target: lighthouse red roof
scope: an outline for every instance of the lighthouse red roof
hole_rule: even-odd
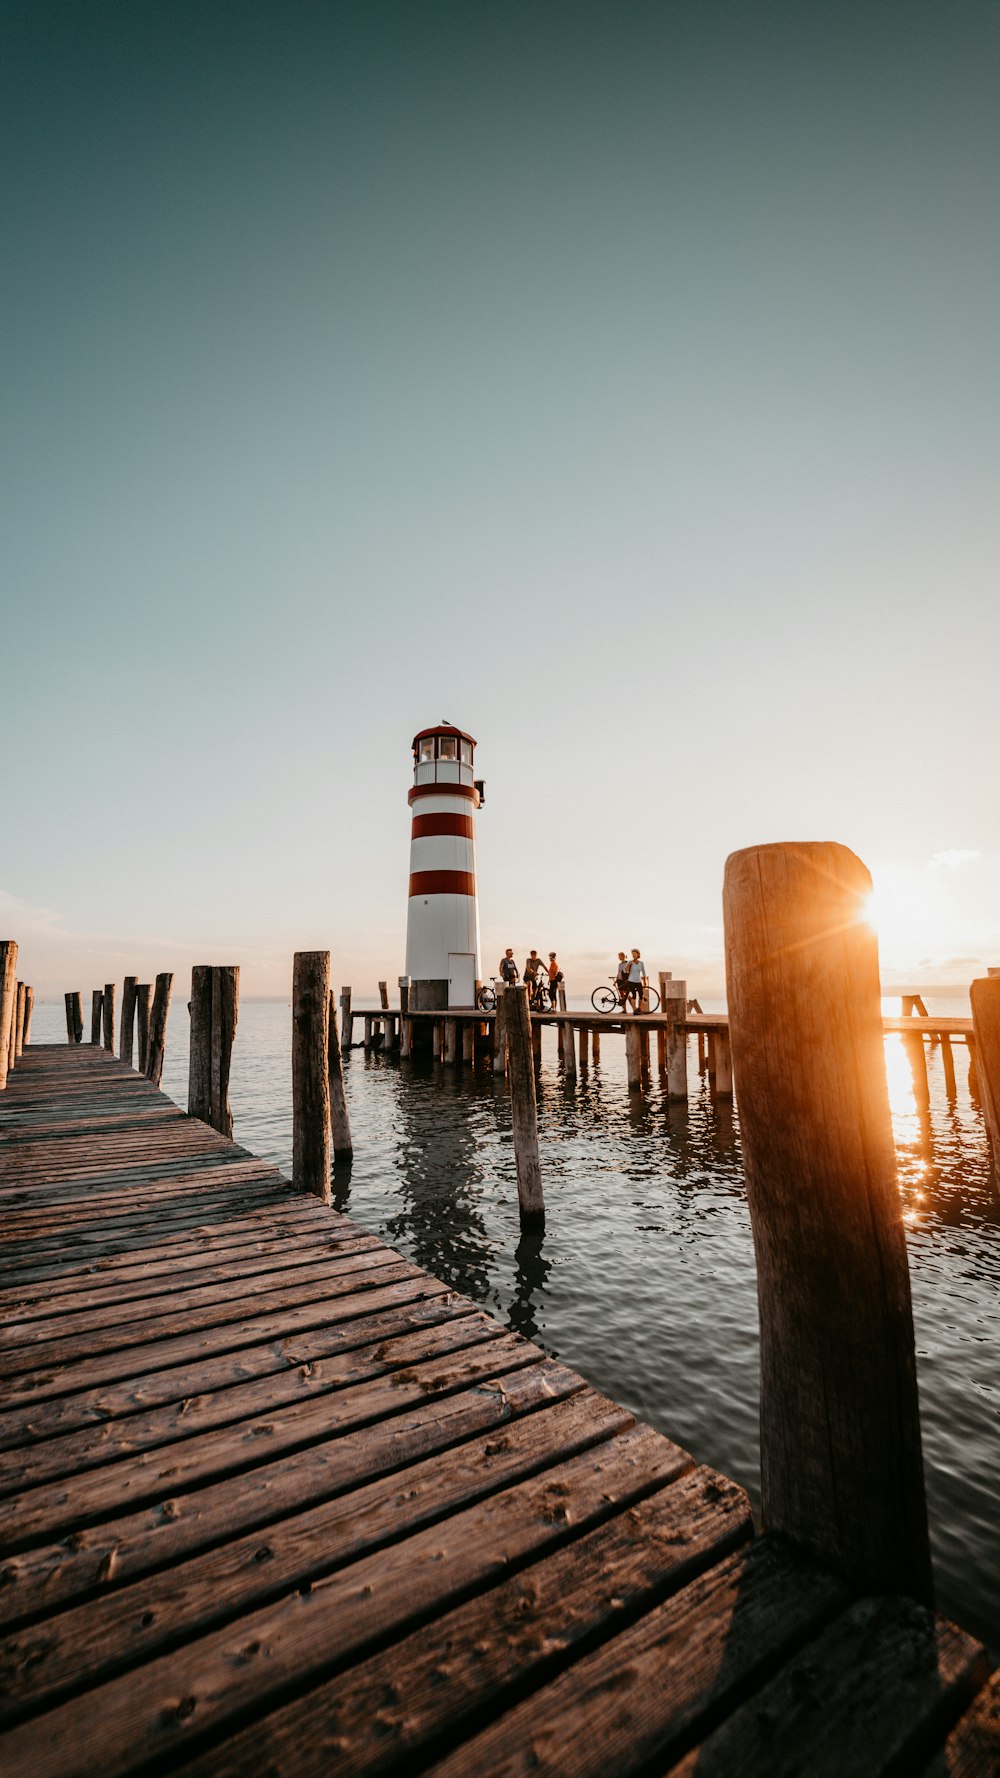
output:
[[[422,739],[441,736],[452,736],[468,742],[474,747],[476,743],[475,739],[467,732],[446,723],[441,723],[418,732],[413,739],[412,746],[414,752]]]

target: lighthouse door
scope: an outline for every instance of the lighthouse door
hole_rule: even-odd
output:
[[[448,1005],[456,1007],[473,1007],[475,1003],[475,956],[471,953],[448,953],[449,986]]]

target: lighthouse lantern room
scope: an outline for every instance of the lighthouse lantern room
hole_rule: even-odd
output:
[[[444,721],[415,735],[412,745],[415,778],[408,799],[412,811],[406,961],[412,1010],[432,1010],[448,1006],[474,1007],[480,974],[479,920],[476,881],[474,815],[483,802],[483,782],[474,778],[474,738]]]

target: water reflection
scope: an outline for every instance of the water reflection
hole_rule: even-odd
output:
[[[513,1295],[508,1312],[508,1326],[530,1340],[537,1340],[540,1330],[537,1313],[552,1266],[544,1254],[545,1235],[541,1234],[522,1234],[514,1253],[515,1270]]]

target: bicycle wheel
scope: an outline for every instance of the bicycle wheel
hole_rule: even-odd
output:
[[[497,1002],[495,991],[490,987],[482,987],[478,993],[477,1002],[480,1009],[488,1012],[495,1011]]]
[[[547,986],[539,986],[536,992],[534,1004],[534,1009],[540,1012],[549,1011],[553,1004],[553,998],[550,991]]]
[[[658,1011],[660,1006],[660,997],[657,990],[650,986],[647,991],[648,1003],[644,1010],[650,1013],[654,1013]]]
[[[610,1014],[619,1008],[619,997],[610,986],[602,986],[595,989],[591,997],[592,1004],[595,1009],[603,1014]]]

